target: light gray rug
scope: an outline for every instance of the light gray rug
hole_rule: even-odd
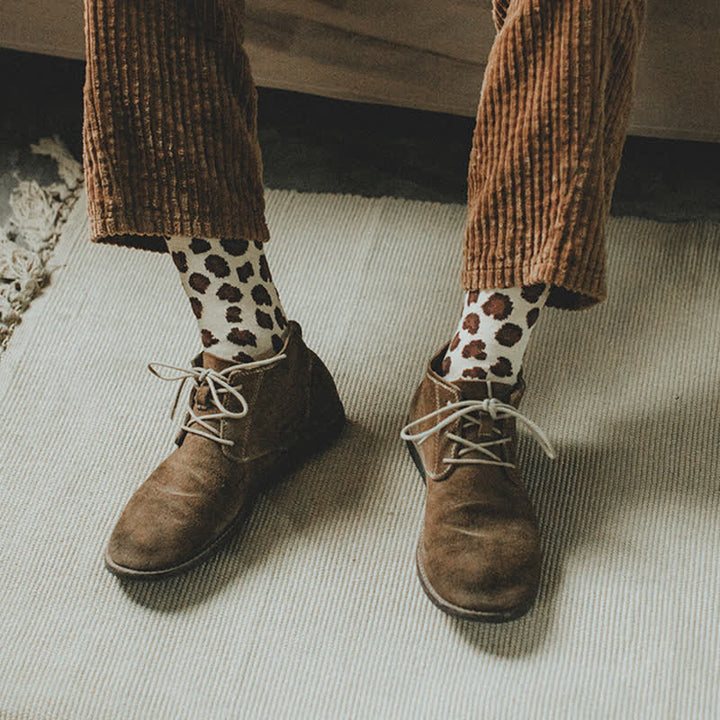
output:
[[[268,213],[274,238],[267,251],[284,305],[334,373],[351,422],[341,441],[261,501],[243,534],[216,558],[187,576],[152,585],[122,584],[102,568],[103,545],[124,503],[138,484],[171,449],[176,426],[167,419],[174,389],[149,375],[148,360],[185,364],[198,349],[194,320],[169,257],[89,243],[84,198],[76,205],[53,259],[62,266],[19,325],[0,363],[0,717],[9,720],[304,718],[715,718],[720,706],[720,563],[720,326],[720,225],[673,225],[629,218],[611,220],[608,230],[611,300],[584,313],[547,312],[541,320],[528,361],[529,391],[523,408],[547,433],[561,455],[553,464],[525,439],[520,451],[544,532],[546,560],[539,604],[527,618],[502,626],[473,625],[445,617],[426,600],[415,577],[413,551],[422,511],[423,488],[397,434],[426,360],[453,330],[462,297],[458,285],[464,207],[378,199],[269,192]]]

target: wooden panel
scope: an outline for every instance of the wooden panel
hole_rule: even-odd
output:
[[[247,0],[247,13],[249,17],[274,26],[280,25],[283,21],[293,26],[298,34],[302,34],[304,21],[331,30],[340,28],[362,45],[365,39],[382,40],[401,49],[414,49],[453,59],[474,62],[486,54],[494,38],[495,30],[491,18],[491,0],[458,0],[447,2],[427,0]],[[258,41],[258,34],[250,32],[249,36]]]
[[[488,0],[247,0],[246,44],[257,84],[353,100],[389,104],[474,116],[487,57],[495,32]],[[651,136],[720,141],[720,2],[716,0],[648,0],[648,29],[639,60],[635,106],[631,120],[631,133]],[[83,58],[82,0],[0,0],[0,45],[69,57]]]
[[[343,99],[391,104],[475,116],[486,60],[495,34],[489,0],[439,3],[435,0],[395,0],[386,3],[373,0],[248,0],[247,45],[258,84],[337,97]],[[720,4],[715,0],[679,4],[673,0],[649,0],[648,27],[638,63],[635,104],[629,132],[642,135],[720,141]]]
[[[257,84],[298,90],[348,99],[394,104],[461,114],[473,114],[481,86],[485,62],[484,57],[492,42],[494,31],[489,13],[470,13],[466,4],[447,4],[443,14],[427,12],[428,1],[399,0],[392,10],[369,0],[352,5],[362,5],[363,14],[337,9],[330,12],[321,3],[304,0],[294,3],[283,0],[262,0],[248,4],[246,42]],[[465,34],[465,45],[452,47],[448,39],[454,26],[462,27]],[[404,28],[400,19],[408,13],[412,4],[418,9],[414,22]],[[281,10],[284,5],[296,5],[295,12]],[[483,50],[479,50],[477,35],[483,38]],[[472,53],[483,57],[479,60],[471,58]],[[435,26],[431,21],[432,17],[438,18]]]
[[[84,58],[84,48],[83,0],[0,0],[0,46],[20,50],[69,58]]]
[[[668,0],[648,0],[648,26],[638,62],[636,92],[631,124],[632,132],[641,135],[713,141],[720,142],[720,2],[713,0],[686,1]]]

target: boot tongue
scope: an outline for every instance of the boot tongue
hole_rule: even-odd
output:
[[[212,396],[209,387],[205,382],[198,389],[195,398],[195,404],[198,409],[209,410],[212,406]]]
[[[215,408],[211,392],[207,382],[203,382],[196,391],[195,402],[197,409],[204,410],[210,410]],[[223,359],[206,352],[202,352],[202,367],[212,369],[219,373],[237,363]]]
[[[508,404],[515,386],[504,383],[491,382],[488,389],[488,382],[484,380],[458,380],[453,383],[459,390],[463,400],[484,400],[491,397]],[[490,415],[483,412],[473,413],[473,415],[481,424],[467,423],[463,434],[465,438],[474,442],[479,442],[485,439],[492,439],[496,437],[493,433],[495,424]]]
[[[209,368],[214,370],[217,372],[221,372],[234,365],[239,364],[235,361],[229,361],[206,352],[202,352],[202,364],[203,368]]]
[[[459,390],[463,400],[484,400],[491,396],[501,402],[509,404],[515,386],[504,383],[491,382],[488,389],[488,383],[483,380],[458,380],[453,383]],[[472,413],[470,417],[480,422],[466,422],[461,433],[465,439],[476,443],[497,440],[503,436],[496,431],[502,426],[496,423],[488,413],[479,411]],[[489,449],[501,459],[506,460],[506,451],[502,445],[494,445]],[[468,457],[475,457],[475,453],[471,453]]]
[[[489,397],[488,390],[488,383],[484,380],[457,380],[452,383],[460,392],[464,400],[483,400]],[[491,396],[502,402],[509,403],[514,386],[505,383],[493,382],[490,385]]]

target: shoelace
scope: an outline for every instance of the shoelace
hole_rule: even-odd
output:
[[[154,362],[148,363],[148,369],[157,377],[166,381],[180,381],[170,415],[174,418],[180,396],[186,382],[191,379],[195,381],[196,388],[200,386],[203,382],[207,383],[214,404],[219,412],[205,414],[199,417],[193,410],[192,403],[188,403],[189,422],[181,426],[181,430],[206,438],[224,445],[234,446],[234,441],[220,437],[220,430],[207,421],[226,418],[237,419],[244,417],[248,412],[248,404],[238,387],[231,385],[227,376],[237,369],[248,370],[274,363],[286,357],[285,353],[270,358],[231,366],[220,372],[210,368],[195,367],[185,368]],[[232,412],[220,400],[220,394],[229,394],[236,398],[242,407],[239,412]],[[166,376],[155,368],[164,368],[180,374]],[[204,428],[207,432],[192,426],[196,424]]]
[[[521,422],[527,428],[549,458],[554,459],[556,455],[548,439],[541,429],[513,406],[492,397],[482,400],[463,400],[452,403],[448,402],[445,406],[426,415],[410,423],[403,428],[400,435],[403,440],[415,442],[419,445],[432,435],[438,433],[458,419],[462,420],[460,433],[471,424],[481,426],[482,422],[477,416],[481,413],[486,413],[494,421],[512,417]],[[487,464],[514,468],[514,464],[504,460],[492,449],[510,442],[511,438],[502,434],[495,426],[492,431],[499,437],[478,442],[474,442],[460,435],[450,432],[445,433],[448,438],[462,446],[456,458],[443,458],[444,463],[453,465],[462,464]],[[416,426],[444,413],[451,413],[427,430],[413,433],[412,429]],[[478,453],[478,457],[466,457],[471,453]]]

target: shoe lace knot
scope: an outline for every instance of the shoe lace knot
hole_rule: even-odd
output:
[[[544,432],[532,421],[513,406],[493,397],[480,400],[463,400],[451,402],[406,425],[401,431],[401,439],[420,445],[431,436],[439,433],[460,419],[459,435],[446,430],[446,437],[460,446],[457,457],[443,458],[443,462],[450,465],[471,464],[484,464],[515,468],[515,464],[508,461],[499,455],[497,451],[511,442],[512,438],[505,434],[498,426],[498,421],[513,418],[523,424],[538,443],[547,456],[552,459],[556,457],[555,452]],[[474,426],[479,428],[477,439],[473,440],[465,436],[466,430]],[[437,422],[426,430],[418,431],[417,427],[435,418]],[[492,420],[492,429],[490,433],[479,433],[487,425],[486,416]]]
[[[249,406],[240,389],[243,385],[230,383],[229,377],[232,372],[238,370],[248,370],[274,363],[286,357],[284,353],[271,358],[229,366],[220,372],[212,368],[198,367],[184,368],[157,362],[148,363],[148,368],[155,376],[163,380],[172,382],[176,381],[180,382],[170,414],[171,419],[174,419],[180,396],[187,381],[192,380],[197,391],[203,384],[207,386],[213,405],[218,412],[199,415],[194,410],[191,394],[187,409],[190,420],[180,426],[182,430],[208,439],[223,445],[233,446],[235,442],[221,436],[220,423],[214,424],[210,422],[225,419],[240,419],[248,414]],[[222,402],[220,395],[233,396],[240,405],[240,409],[234,412]]]

